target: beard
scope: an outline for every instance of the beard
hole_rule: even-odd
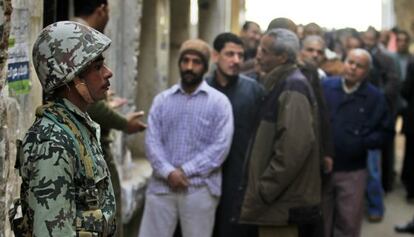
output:
[[[203,79],[203,73],[197,74],[190,70],[186,70],[188,71],[180,71],[181,78],[181,82],[183,86],[192,87],[197,85],[201,83]]]

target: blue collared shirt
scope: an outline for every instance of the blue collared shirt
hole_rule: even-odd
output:
[[[187,94],[179,84],[168,89],[156,96],[150,110],[145,142],[146,146],[146,154],[154,171],[148,187],[148,193],[168,193],[173,192],[167,182],[168,175],[177,168],[182,168],[190,183],[188,193],[206,185],[214,196],[221,195],[221,166],[227,155],[231,144],[234,128],[231,104],[225,95],[208,85],[204,80],[193,93]]]

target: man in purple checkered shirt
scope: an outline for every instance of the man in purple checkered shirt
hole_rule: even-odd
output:
[[[156,96],[150,109],[146,139],[146,153],[153,169],[153,173],[148,185],[144,210],[139,237],[171,237],[179,220],[183,237],[211,237],[216,209],[221,193],[221,168],[230,148],[234,128],[231,104],[225,95],[208,85],[203,79],[203,75],[207,72],[210,55],[209,46],[203,41],[194,39],[184,42],[180,49],[179,66],[181,77],[181,82]]]

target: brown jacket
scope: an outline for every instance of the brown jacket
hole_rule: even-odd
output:
[[[252,144],[247,183],[240,216],[240,222],[261,225],[269,225],[278,226],[296,222],[298,218],[309,218],[313,215],[319,215],[320,211],[317,207],[320,203],[321,184],[317,121],[318,121],[317,108],[313,92],[309,83],[300,71],[293,65],[282,65],[271,71],[265,80],[265,87],[268,93],[263,105],[255,140]]]

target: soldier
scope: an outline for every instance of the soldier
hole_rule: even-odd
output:
[[[117,225],[117,231],[116,236],[123,236],[122,213],[122,195],[121,178],[117,168],[118,163],[116,157],[113,156],[110,146],[113,140],[111,133],[111,129],[122,131],[127,134],[133,134],[145,130],[146,124],[138,119],[144,115],[143,111],[129,113],[125,116],[118,113],[115,109],[111,107],[107,97],[89,106],[87,111],[93,121],[99,124],[101,128],[101,135],[100,140],[105,160],[111,174],[111,180],[115,192],[117,211],[116,215]],[[74,0],[74,14],[75,16],[72,20],[91,27],[103,33],[109,20],[109,6],[107,0]]]
[[[21,203],[23,214],[23,218],[20,223],[15,222],[14,229],[15,233],[25,236],[113,236],[115,229],[115,198],[109,172],[99,142],[100,127],[92,121],[86,112],[89,105],[104,98],[110,85],[109,80],[112,75],[111,70],[104,64],[102,54],[110,46],[111,40],[96,30],[78,23],[67,21],[52,24],[42,30],[33,47],[33,61],[35,69],[47,99],[46,104],[36,109],[36,119],[24,138],[19,158],[21,166],[20,171],[22,177],[21,194]]]

